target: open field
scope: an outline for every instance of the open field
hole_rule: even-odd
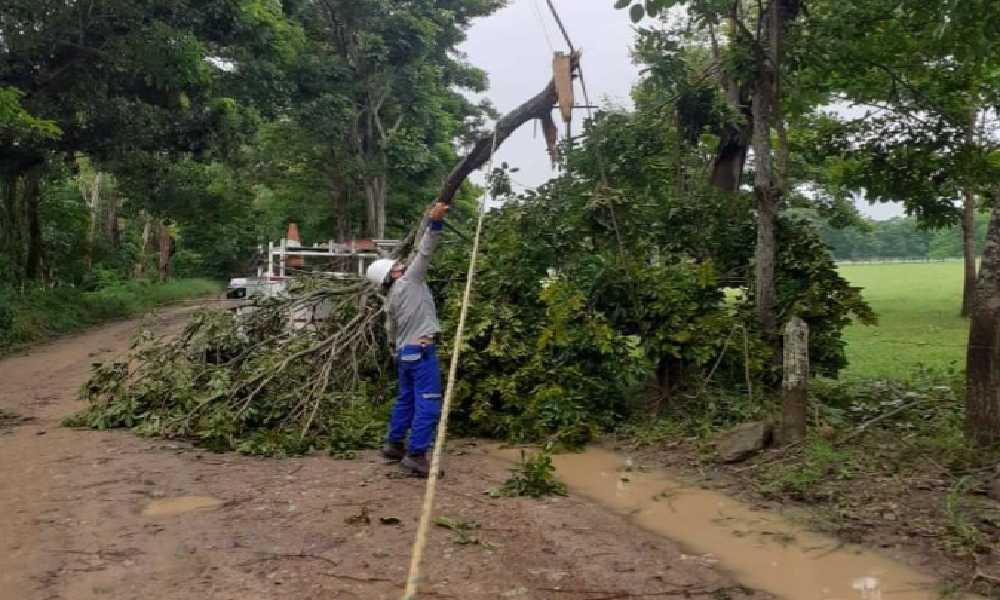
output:
[[[879,326],[852,325],[845,334],[848,345],[849,368],[842,375],[846,378],[906,378],[921,366],[937,369],[964,368],[965,345],[968,333],[966,320],[959,317],[961,299],[962,261],[925,263],[896,263],[841,266],[841,272],[853,284],[863,288],[865,296],[879,316]]]

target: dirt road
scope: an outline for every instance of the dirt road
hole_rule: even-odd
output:
[[[107,360],[126,349],[139,321],[117,324],[44,346],[0,362],[0,412],[16,416],[0,423],[0,600],[128,600],[399,599],[423,491],[422,481],[388,478],[393,469],[369,454],[348,462],[319,456],[298,459],[268,460],[207,453],[184,443],[141,439],[126,431],[100,432],[69,430],[59,421],[82,407],[74,396],[94,361]],[[672,596],[688,585],[693,598],[740,598],[743,593],[710,566],[682,558],[678,547],[583,499],[492,499],[482,493],[504,479],[506,466],[469,445],[453,444],[435,513],[469,529],[434,528],[426,558],[422,598],[549,598],[590,600]],[[166,312],[156,328],[178,327],[190,308]]]

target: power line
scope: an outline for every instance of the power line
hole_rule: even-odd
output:
[[[571,53],[575,52],[575,49],[567,30],[552,0],[546,0],[546,1],[563,36]]]
[[[554,45],[551,39],[546,25],[545,24],[540,8],[538,5],[538,0],[532,0],[532,5],[536,18],[544,36],[550,52],[551,53],[555,53]]]

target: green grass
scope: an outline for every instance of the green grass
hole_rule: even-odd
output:
[[[159,305],[217,293],[222,289],[219,283],[203,279],[177,279],[165,283],[145,282],[130,282],[110,285],[96,291],[86,292],[73,288],[58,288],[50,290],[31,290],[22,294],[0,289],[0,356],[19,346],[46,340],[59,335],[70,333],[111,320],[137,315]]]
[[[960,261],[925,263],[899,263],[841,266],[840,271],[852,284],[864,288],[864,295],[879,316],[879,326],[852,325],[845,333],[849,365],[842,377],[852,379],[877,378],[905,379],[918,368],[927,367],[934,369],[963,368],[968,329],[968,321],[960,317],[963,266]]]

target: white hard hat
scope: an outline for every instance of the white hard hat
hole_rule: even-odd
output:
[[[366,278],[374,284],[379,285],[385,283],[386,278],[392,269],[396,262],[394,259],[380,259],[373,262],[368,268],[366,272]]]

